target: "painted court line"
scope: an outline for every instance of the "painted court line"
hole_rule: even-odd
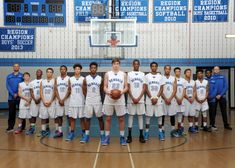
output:
[[[93,168],[96,168],[97,163],[99,155],[100,148],[101,144],[100,140],[99,142],[96,155],[93,166]]]
[[[128,150],[131,163],[131,167],[134,168],[135,168],[134,162],[132,156],[131,151],[128,143],[127,146]]]

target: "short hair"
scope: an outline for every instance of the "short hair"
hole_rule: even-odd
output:
[[[28,72],[24,72],[23,76],[27,75],[30,76],[30,73]]]
[[[48,68],[47,67],[46,72],[50,70],[51,70],[53,74],[54,72],[53,68]]]
[[[138,62],[140,65],[140,61],[138,59],[134,59],[132,63],[135,64],[133,63]]]
[[[158,68],[158,63],[156,62],[151,62],[150,64],[150,68],[154,63]]]
[[[196,74],[200,72],[202,73],[205,72],[201,69],[198,69],[196,72]]]
[[[119,62],[119,65],[121,63],[119,58],[115,58],[113,59],[112,60],[112,64],[116,63],[114,62]]]
[[[77,63],[73,65],[73,69],[75,69],[76,67],[80,67],[78,68],[82,69],[82,65],[79,63]]]
[[[95,62],[91,62],[89,66],[91,69],[91,65],[92,67],[93,65],[97,67],[98,67],[98,64]]]
[[[208,71],[212,73],[212,69],[206,69],[205,72],[209,72]]]
[[[64,67],[66,70],[67,72],[67,66],[63,65],[62,66],[61,64],[60,69]]]
[[[164,69],[167,67],[171,67],[170,68],[172,67],[170,65],[166,65],[165,64]]]
[[[188,68],[189,69],[185,69],[184,73],[185,75],[187,71],[192,71],[192,70]]]
[[[176,70],[180,70],[181,72],[181,68],[179,67],[175,67],[174,69],[174,73]]]

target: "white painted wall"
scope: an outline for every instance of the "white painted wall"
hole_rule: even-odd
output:
[[[225,39],[225,34],[235,34],[235,22],[233,22],[234,4],[234,0],[230,0],[229,9],[229,22],[225,23],[191,23],[191,16],[189,12],[189,23],[152,23],[152,18],[153,0],[149,0],[149,23],[144,24],[142,23],[137,24],[137,32],[139,36],[139,45],[135,48],[115,49],[93,48],[89,47],[88,39],[89,31],[89,23],[74,23],[74,0],[66,0],[67,10],[67,26],[62,28],[37,27],[36,32],[36,52],[0,52],[0,58],[103,58],[107,56],[119,56],[124,54],[125,58],[235,58],[235,39]],[[3,0],[1,0],[0,7],[0,27],[4,26],[3,19]],[[189,0],[189,10],[192,10],[192,0]],[[191,35],[191,44],[190,41],[190,33]]]

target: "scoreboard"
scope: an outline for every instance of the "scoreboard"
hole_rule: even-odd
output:
[[[66,0],[4,0],[4,25],[9,26],[66,26]]]

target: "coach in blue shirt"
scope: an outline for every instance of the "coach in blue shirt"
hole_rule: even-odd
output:
[[[215,66],[214,69],[214,73],[212,77],[214,78],[216,85],[217,90],[215,108],[215,112],[217,108],[217,106],[218,102],[221,110],[224,126],[225,129],[232,130],[232,129],[229,125],[227,119],[227,108],[226,93],[228,89],[228,87],[227,80],[225,76],[220,74],[220,68],[217,66]]]
[[[18,87],[19,83],[23,82],[23,74],[19,72],[20,68],[19,64],[14,64],[13,67],[13,73],[9,74],[6,79],[6,87],[8,91],[8,102],[9,114],[8,123],[8,127],[6,130],[6,132],[10,132],[13,131],[15,123],[16,115],[16,111],[17,107],[19,107],[20,98],[18,95]],[[25,127],[25,122],[24,120],[23,126]]]

